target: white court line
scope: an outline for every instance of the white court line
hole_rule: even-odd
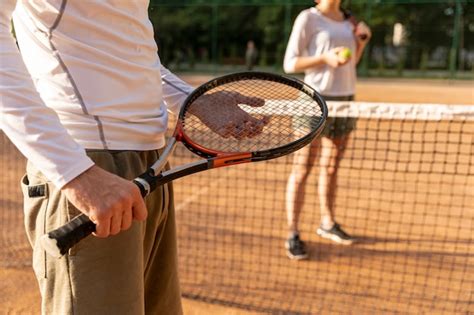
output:
[[[217,180],[213,180],[211,184],[198,190],[193,194],[178,205],[175,208],[175,212],[179,212],[180,211],[196,200],[196,199],[202,195],[206,194],[211,188],[213,188],[222,182],[222,181],[226,178],[222,177],[221,178]]]

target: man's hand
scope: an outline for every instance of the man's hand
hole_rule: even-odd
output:
[[[253,117],[239,107],[239,103],[255,107],[261,107],[266,103],[263,99],[256,97],[248,97],[236,92],[219,91],[212,94],[204,95],[190,107],[189,111],[198,118],[213,131],[225,138],[232,137],[238,139],[251,138],[261,133],[264,127],[269,121],[268,117],[258,119]]]
[[[93,166],[64,186],[62,190],[65,194],[67,198],[75,207],[88,216],[90,220],[96,224],[96,232],[93,234],[99,237],[105,237],[118,234],[120,231],[129,229],[133,219],[141,221],[146,219],[147,215],[147,211],[143,199],[137,186],[132,182],[126,180],[104,170],[97,166]]]

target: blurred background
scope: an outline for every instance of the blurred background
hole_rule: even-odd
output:
[[[245,55],[248,41],[253,41],[258,51],[256,64],[257,68],[268,70],[281,70],[284,53],[294,19],[301,10],[311,6],[315,3],[310,0],[236,0],[232,1],[220,0],[152,0],[149,13],[154,26],[160,54],[163,63],[173,71],[206,72],[214,73],[245,69]],[[351,11],[358,20],[363,20],[371,27],[373,36],[358,69],[360,76],[473,79],[474,75],[474,2],[467,0],[452,0],[448,1],[432,0],[345,0],[342,6]]]

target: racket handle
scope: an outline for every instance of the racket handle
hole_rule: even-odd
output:
[[[142,197],[144,198],[150,194],[151,192],[155,190],[158,185],[158,180],[159,176],[154,176],[154,170],[150,168],[144,173],[133,180],[133,183],[137,185],[140,191]]]
[[[56,258],[59,258],[68,252],[68,250],[80,241],[88,236],[95,231],[96,227],[94,223],[84,214],[79,215],[64,225],[55,230],[51,231],[40,238],[40,242],[44,250],[50,255]]]

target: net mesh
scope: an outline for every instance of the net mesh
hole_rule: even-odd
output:
[[[318,187],[319,167],[315,165],[308,179],[300,223],[301,237],[306,243],[310,258],[301,262],[287,259],[284,245],[287,235],[285,204],[286,184],[293,165],[293,156],[268,161],[212,170],[179,179],[175,183],[176,210],[178,223],[180,273],[183,296],[207,302],[231,306],[264,313],[283,314],[347,313],[456,314],[473,313],[474,269],[473,236],[474,206],[474,106],[460,106],[356,103],[346,104],[330,105],[330,116],[343,118],[357,115],[358,119],[338,169],[337,193],[334,206],[337,220],[347,232],[359,239],[353,246],[342,246],[318,237],[315,232],[320,223]],[[20,193],[16,184],[23,172],[24,162],[10,143],[2,136],[1,168],[4,175],[1,183],[0,212],[1,235],[0,267],[6,271],[29,265],[30,251],[23,230]],[[176,165],[197,159],[179,145],[171,163]]]

